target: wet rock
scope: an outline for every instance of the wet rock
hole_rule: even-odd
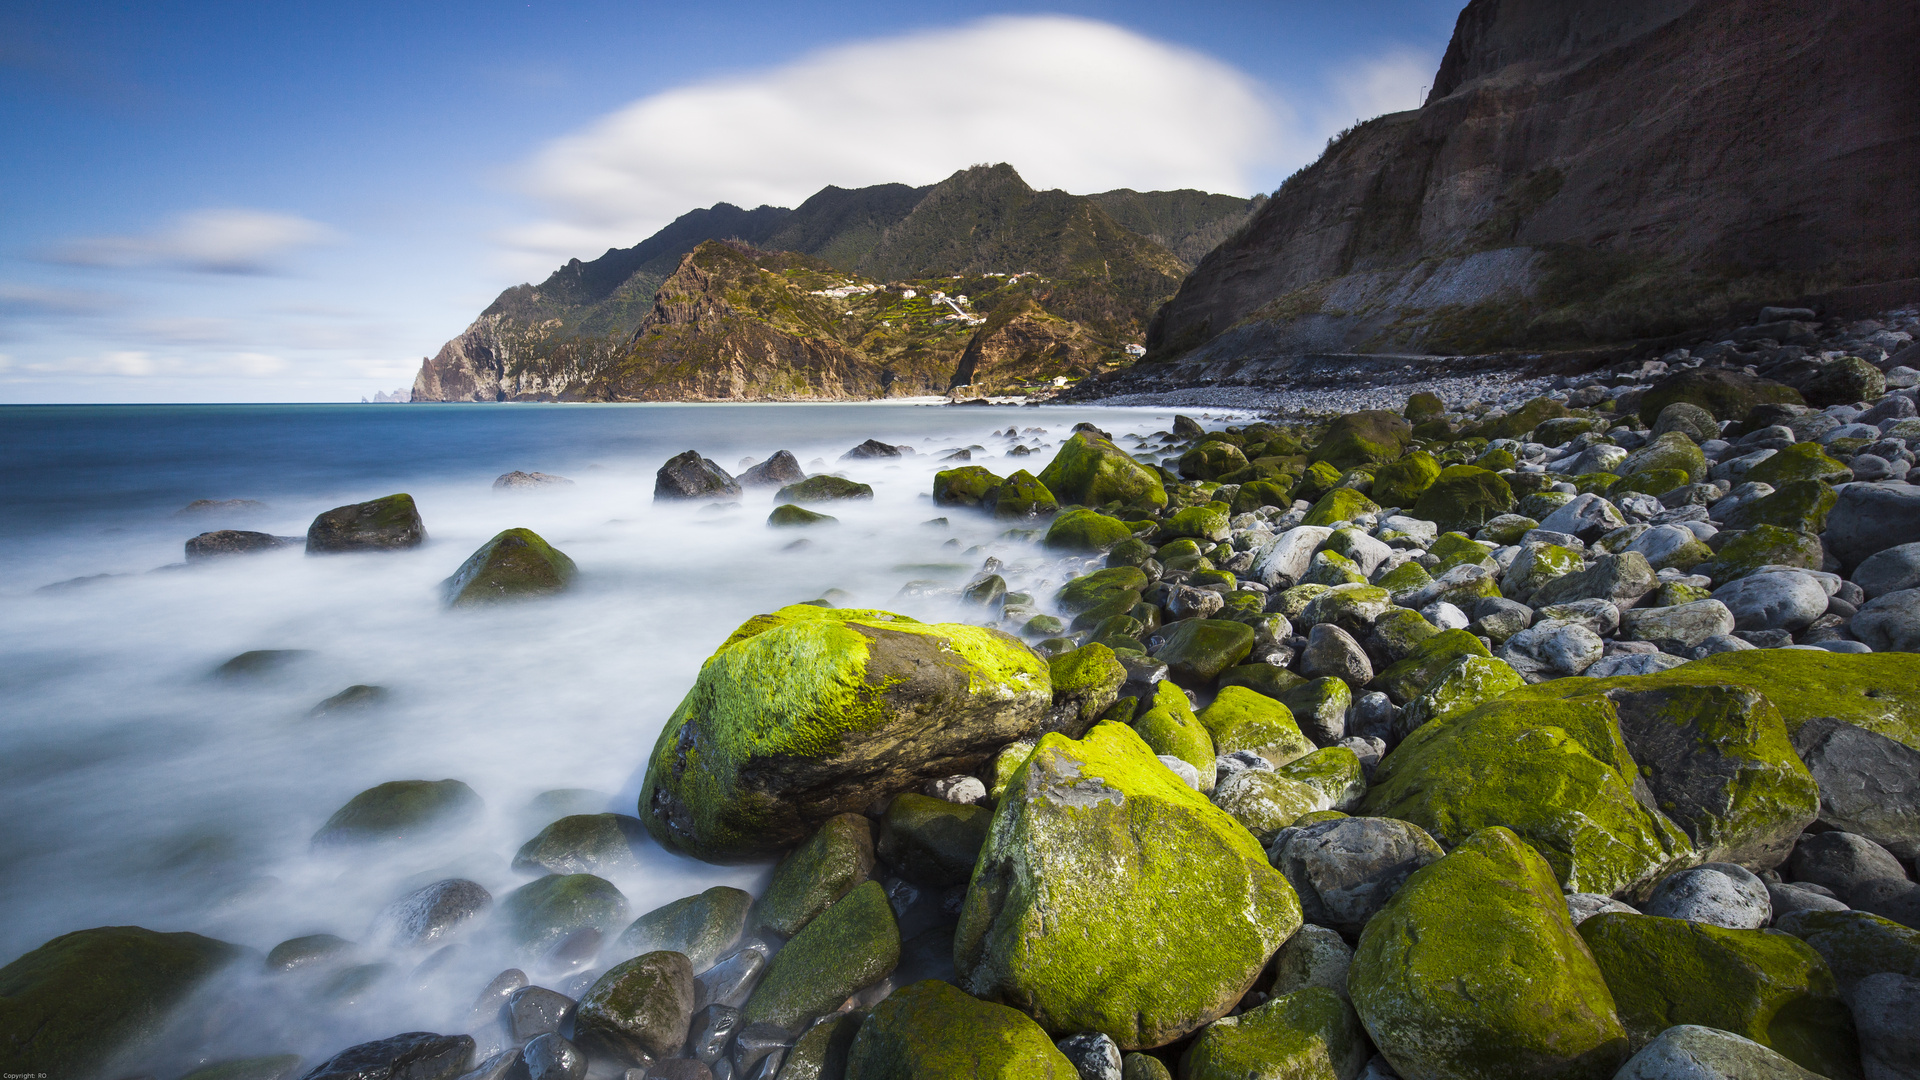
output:
[[[911,883],[935,887],[964,884],[970,877],[992,815],[990,810],[979,806],[963,805],[913,793],[905,793],[894,798],[881,822],[876,854]]]
[[[289,1080],[298,1074],[302,1059],[299,1055],[283,1054],[224,1060],[200,1067],[182,1076],[180,1080]]]
[[[766,1022],[797,1031],[804,1022],[832,1011],[856,990],[869,985],[890,973],[899,961],[900,941],[897,924],[880,883],[868,880],[810,922],[773,958],[765,975],[741,1012],[746,1024]]]
[[[821,474],[781,488],[775,493],[774,500],[779,503],[810,503],[873,498],[873,490],[870,485],[827,474]]]
[[[710,1066],[725,1060],[727,1050],[737,1030],[743,1025],[738,1007],[717,1004],[703,1007],[691,1020],[687,1051],[696,1059]]]
[[[505,1011],[509,1033],[514,1042],[522,1044],[542,1034],[559,1031],[573,1017],[577,1004],[574,999],[547,988],[535,986],[523,986],[510,992],[506,998]]]
[[[1307,647],[1300,657],[1300,672],[1310,678],[1333,677],[1340,678],[1351,686],[1364,686],[1373,679],[1373,669],[1365,651],[1352,636],[1332,623],[1322,623],[1313,626],[1309,634]]]
[[[340,1052],[306,1073],[301,1080],[451,1080],[466,1070],[475,1049],[474,1039],[465,1035],[450,1036],[424,1032],[411,1032],[357,1045]]]
[[[1899,858],[1911,861],[1920,855],[1920,751],[1873,731],[1825,716],[1807,719],[1793,735],[1794,746],[1820,788],[1820,823],[1828,829],[1865,836]]]
[[[502,531],[480,547],[440,586],[450,607],[468,607],[555,594],[565,590],[578,574],[574,561],[529,529],[517,528]]]
[[[644,825],[636,818],[625,815],[603,813],[567,816],[551,823],[518,850],[512,864],[513,868],[522,872],[556,874],[606,874],[634,872],[640,868],[634,852],[645,836]]]
[[[459,827],[475,819],[484,807],[481,799],[471,788],[456,779],[436,781],[410,780],[384,782],[357,795],[332,815],[312,839],[315,845],[330,845],[413,840],[430,833]]]
[[[788,854],[775,869],[774,876],[759,904],[758,924],[786,938],[798,933],[806,924],[871,877],[875,859],[872,825],[864,815],[849,813],[830,818],[808,841]]]
[[[687,957],[677,952],[653,951],[626,961],[604,973],[581,999],[574,1020],[574,1037],[591,1052],[608,1054],[633,1064],[646,1066],[652,1059],[676,1056],[686,1042],[695,1003],[694,972]]]
[[[371,710],[379,707],[389,699],[390,693],[385,687],[362,684],[355,684],[317,704],[305,714],[311,719],[328,715]]]
[[[769,527],[779,528],[834,524],[839,520],[831,515],[818,513],[790,503],[786,503],[775,507],[769,515],[767,522]]]
[[[224,680],[237,681],[263,678],[286,670],[316,655],[313,650],[293,649],[276,649],[272,650],[251,650],[237,655],[227,660],[213,671],[213,677]]]
[[[498,476],[492,484],[492,489],[497,492],[506,491],[526,491],[551,490],[574,485],[573,481],[567,478],[541,472],[525,472],[516,470]]]
[[[739,499],[743,491],[738,482],[716,463],[702,457],[695,451],[689,450],[668,460],[656,473],[654,501],[663,501],[725,498]]]
[[[1081,1080],[1122,1080],[1122,1053],[1112,1039],[1101,1033],[1088,1033],[1069,1036],[1058,1041],[1055,1045],[1072,1064]]]
[[[1413,872],[1439,859],[1444,852],[1431,836],[1414,824],[1385,818],[1350,817],[1284,829],[1275,837],[1269,849],[1269,862],[1286,876],[1298,896],[1305,921],[1356,936]]]
[[[1323,987],[1310,987],[1277,997],[1244,1013],[1218,1021],[1201,1033],[1182,1057],[1179,1070],[1183,1080],[1241,1080],[1248,1077],[1298,1077],[1316,1080],[1347,1080],[1358,1075],[1365,1066],[1371,1048],[1357,1014],[1343,997]]]
[[[185,558],[190,563],[237,555],[255,554],[288,546],[295,541],[265,533],[236,530],[219,530],[199,534],[185,542]]]
[[[1245,659],[1254,645],[1254,630],[1243,623],[1213,619],[1191,619],[1179,622],[1163,646],[1154,654],[1154,658],[1168,665],[1170,678],[1182,686],[1195,687],[1210,685],[1221,673]]]
[[[609,882],[589,874],[547,875],[515,890],[503,900],[502,911],[510,937],[528,953],[540,953],[578,931],[589,928],[605,936],[626,921],[627,905],[625,897]]]
[[[972,997],[943,982],[928,980],[907,986],[880,1002],[863,1022],[847,1053],[847,1077],[896,1079],[975,1078],[982,1080],[1079,1080],[1075,1066],[1055,1046],[1044,1029],[1018,1010]]]
[[[196,499],[174,513],[176,517],[182,517],[212,514],[251,514],[269,509],[268,504],[257,500],[241,499],[214,500],[210,499]]]
[[[1818,1080],[1818,1076],[1771,1049],[1730,1032],[1700,1025],[1682,1024],[1667,1028],[1626,1062],[1613,1080]]]
[[[787,1052],[781,1075],[782,1080],[834,1080],[845,1076],[851,1047],[864,1019],[862,1014],[849,1013],[833,1016],[808,1029]]]
[[[715,886],[701,893],[671,902],[639,917],[623,932],[618,942],[621,949],[637,953],[669,951],[686,955],[695,971],[704,971],[740,942],[753,899],[745,890],[724,886]]]
[[[737,478],[737,482],[744,487],[755,486],[784,486],[806,479],[806,474],[793,454],[785,449],[776,452],[764,461],[745,470]]]
[[[842,455],[840,460],[864,460],[882,458],[896,458],[912,452],[911,448],[901,445],[890,445],[870,438]]]
[[[589,1061],[580,1048],[557,1032],[550,1032],[534,1037],[523,1049],[522,1056],[528,1070],[530,1080],[584,1080]]]
[[[386,939],[396,947],[419,948],[443,943],[459,933],[469,923],[483,916],[492,904],[492,895],[476,882],[458,878],[439,881],[408,894],[383,911],[380,921]]]
[[[734,951],[701,973],[695,980],[698,993],[696,1007],[703,1010],[712,1005],[723,1005],[736,1010],[745,1003],[765,972],[769,948],[762,943],[754,942]]]
[[[975,776],[958,775],[927,782],[922,789],[923,793],[931,797],[955,804],[974,806],[988,805],[989,801],[986,785]]]
[[[419,546],[427,537],[412,496],[402,493],[363,503],[341,506],[318,515],[310,525],[306,539],[306,550],[308,554],[365,551],[397,550]]]
[[[334,963],[352,955],[354,948],[352,943],[331,934],[313,934],[283,941],[270,950],[266,959],[266,970],[273,972],[286,972]]]
[[[1743,867],[1728,863],[1711,863],[1672,874],[1661,880],[1641,909],[1644,914],[1703,923],[1730,929],[1751,930],[1765,926],[1772,918],[1771,900],[1765,883]]]
[[[481,991],[470,1010],[467,1023],[470,1030],[477,1030],[505,1017],[505,1009],[514,992],[530,984],[524,972],[516,968],[509,968],[498,975]]]

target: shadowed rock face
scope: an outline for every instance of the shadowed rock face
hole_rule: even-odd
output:
[[[1710,320],[1731,304],[1911,276],[1920,268],[1920,185],[1909,165],[1920,134],[1908,67],[1920,13],[1902,0],[1777,5],[1758,0],[1641,0],[1612,4],[1558,0],[1474,0],[1464,10],[1425,106],[1367,121],[1285,184],[1239,233],[1204,258],[1149,329],[1149,355],[1228,358],[1265,351],[1482,351],[1503,346],[1573,344],[1668,332]]]

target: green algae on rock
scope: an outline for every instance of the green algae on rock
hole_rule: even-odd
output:
[[[1667,1028],[1679,1024],[1694,1024],[1730,1031],[1775,1050],[1801,1066],[1834,1080],[1860,1077],[1859,1053],[1851,1018],[1825,962],[1813,948],[1792,935],[1776,931],[1731,929],[1687,920],[1608,911],[1585,920],[1578,928],[1608,984],[1632,1047],[1636,1052]]]
[[[1079,431],[1063,443],[1053,459],[1037,477],[1059,499],[1088,506],[1099,506],[1114,502],[1157,507],[1166,505],[1167,495],[1159,474],[1136,461],[1109,440],[1087,431]]]
[[[1188,450],[1178,460],[1178,470],[1183,478],[1197,480],[1216,480],[1223,476],[1248,467],[1249,463],[1241,448],[1217,439],[1208,439]]]
[[[1163,766],[1137,734],[1120,724],[1098,724],[1080,741],[1047,734],[1014,778],[999,804],[964,904],[954,944],[961,988],[1018,1007],[1051,1031],[1107,1033],[1124,1050],[1164,1045],[1224,1015],[1246,993],[1271,955],[1300,925],[1299,901],[1249,833]]]
[[[1785,448],[1750,467],[1742,479],[1746,482],[1764,483],[1777,489],[1796,480],[1811,480],[1834,485],[1852,480],[1851,469],[1826,454],[1818,442],[1804,441]]]
[[[1379,505],[1411,508],[1442,472],[1442,467],[1433,455],[1423,450],[1411,452],[1398,460],[1381,465],[1376,471],[1370,494]]]
[[[115,1054],[157,1035],[171,1012],[206,977],[241,954],[238,947],[193,933],[159,933],[138,926],[85,929],[56,937],[0,968],[0,1062],[9,1073],[44,1073],[51,1077],[85,1076],[106,1065]]]
[[[1808,943],[1827,964],[1841,993],[1846,994],[1864,977],[1891,972],[1920,980],[1920,931],[1864,911],[1850,910],[1839,911],[1807,909],[1788,913],[1776,919],[1775,927]]]
[[[1367,514],[1377,514],[1381,508],[1364,494],[1351,488],[1339,487],[1328,491],[1318,499],[1303,521],[1304,526],[1337,526]]]
[[[518,850],[512,863],[513,869],[535,873],[600,873],[637,871],[640,865],[634,856],[634,848],[645,837],[644,826],[634,817],[603,812],[599,814],[569,815],[550,824]]]
[[[1221,677],[1222,686],[1211,703],[1197,714],[1198,723],[1209,732],[1218,755],[1245,749],[1257,753],[1271,764],[1278,766],[1313,753],[1316,745],[1301,732],[1288,705],[1244,685],[1226,683],[1226,676]]]
[[[1176,757],[1194,766],[1200,776],[1201,790],[1211,791],[1217,752],[1208,731],[1195,716],[1184,692],[1169,679],[1157,684],[1151,705],[1132,721],[1132,728],[1155,754]]]
[[[783,503],[775,508],[769,515],[767,523],[769,527],[801,527],[813,525],[838,523],[838,519],[830,515],[814,512],[792,503]]]
[[[1362,932],[1347,979],[1353,1005],[1379,1050],[1402,1076],[1450,1080],[1608,1080],[1627,1055],[1627,1039],[1608,986],[1577,931],[1550,866],[1511,831],[1497,827],[1476,831],[1445,857],[1414,872]]]
[[[918,885],[945,887],[964,883],[970,878],[992,814],[986,807],[961,804],[910,792],[894,797],[881,820],[876,853],[905,880]]]
[[[676,1055],[687,1040],[689,1023],[697,998],[693,965],[687,956],[675,951],[653,951],[615,965],[598,978],[580,1000],[574,1018],[574,1039],[587,1049],[635,1064]]]
[[[1053,698],[1045,729],[1078,738],[1116,701],[1119,691],[1128,679],[1127,671],[1107,645],[1095,642],[1048,659]]]
[[[1218,784],[1211,797],[1215,805],[1226,812],[1255,838],[1263,847],[1271,843],[1280,831],[1295,824],[1305,815],[1331,808],[1332,802],[1320,788],[1303,780],[1272,770],[1244,770],[1230,775]]]
[[[1017,471],[986,493],[981,505],[999,519],[1016,519],[1042,516],[1056,513],[1059,504],[1052,492],[1031,473],[1024,469]]]
[[[568,588],[578,573],[573,561],[529,529],[515,528],[502,531],[473,553],[441,586],[447,603],[452,607],[467,607],[555,594]]]
[[[1057,1049],[1047,1032],[1022,1012],[1008,1006],[980,1000],[936,979],[914,983],[888,996],[862,1021],[847,1053],[845,1080],[1079,1080],[1074,1065]]]
[[[317,515],[307,531],[306,550],[308,554],[393,550],[416,547],[426,540],[425,530],[412,495],[401,493],[362,503],[337,507]]]
[[[1222,672],[1246,659],[1253,647],[1255,636],[1253,628],[1243,623],[1218,619],[1186,619],[1178,622],[1155,658],[1168,665],[1170,679],[1184,686],[1197,687],[1211,684]]]
[[[874,490],[869,485],[829,474],[820,474],[780,488],[774,496],[775,503],[803,503],[857,499],[872,499]]]
[[[876,856],[871,822],[861,813],[842,813],[825,821],[814,835],[786,855],[776,867],[765,893],[760,899],[757,912],[759,925],[790,938],[813,919],[871,876]]]
[[[1011,636],[992,629],[954,624],[925,624],[887,612],[797,605],[746,622],[703,665],[696,684],[666,723],[652,753],[639,801],[639,815],[662,846],[712,861],[763,859],[797,843],[835,814],[863,811],[876,800],[936,778],[975,771],[1006,743],[1037,733],[1052,702],[1047,662]]]
[[[772,958],[765,975],[742,1009],[742,1026],[764,1021],[794,1031],[806,1021],[831,1012],[853,992],[886,976],[898,965],[901,945],[895,916],[879,883],[870,880],[857,887],[808,924]]]
[[[1043,546],[1056,550],[1098,552],[1110,549],[1132,537],[1132,530],[1127,524],[1117,519],[1090,509],[1076,509],[1060,514],[1053,519],[1043,540]]]
[[[990,490],[1002,483],[1002,478],[981,466],[969,465],[936,473],[933,483],[932,498],[937,506],[979,506]]]
[[[1414,517],[1433,521],[1446,530],[1479,528],[1498,516],[1513,510],[1515,501],[1512,489],[1504,478],[1495,472],[1469,465],[1450,465],[1442,470],[1411,508]]]
[[[588,873],[544,876],[509,893],[501,905],[510,937],[526,952],[535,955],[576,931],[587,927],[609,935],[625,921],[629,907],[623,894],[608,881]]]
[[[1411,730],[1431,721],[1445,719],[1467,711],[1524,685],[1525,681],[1519,673],[1500,658],[1469,655],[1458,657],[1439,672],[1419,695],[1409,703],[1399,723],[1404,730]]]
[[[1372,687],[1387,693],[1396,705],[1405,706],[1411,703],[1445,670],[1459,659],[1468,656],[1490,657],[1491,653],[1477,637],[1462,628],[1438,632],[1415,642],[1406,656],[1376,675]]]
[[[618,944],[622,950],[635,953],[670,951],[685,955],[696,971],[704,971],[739,942],[754,900],[752,894],[740,889],[724,886],[715,886],[695,895],[670,902],[636,919],[620,936]]]
[[[440,781],[408,780],[387,782],[361,792],[334,813],[313,838],[313,844],[322,845],[411,840],[433,831],[465,824],[478,815],[483,805],[481,799],[466,783],[448,778]]]
[[[1201,1032],[1179,1061],[1181,1080],[1352,1080],[1364,1069],[1369,1056],[1369,1042],[1357,1015],[1347,1001],[1325,987],[1309,987],[1279,996],[1247,1012],[1219,1020]]]
[[[1402,417],[1383,410],[1363,410],[1337,416],[1329,425],[1321,441],[1309,454],[1311,460],[1327,462],[1343,470],[1363,465],[1388,463],[1402,456],[1412,437],[1411,425]]]
[[[1747,374],[1736,369],[1697,368],[1679,371],[1667,376],[1647,389],[1640,400],[1639,415],[1645,424],[1652,425],[1667,406],[1676,402],[1684,402],[1704,408],[1720,421],[1741,420],[1758,404],[1803,404],[1801,393],[1781,383]]]

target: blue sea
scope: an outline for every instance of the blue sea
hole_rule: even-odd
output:
[[[745,405],[0,406],[0,564],[7,569],[0,652],[0,964],[63,932],[106,924],[195,931],[257,951],[204,989],[152,1053],[122,1070],[168,1077],[219,1057],[294,1052],[312,1062],[351,1043],[409,1030],[457,1031],[486,981],[523,961],[482,927],[430,978],[414,974],[425,957],[383,947],[371,932],[377,912],[410,889],[451,876],[479,881],[498,900],[533,877],[510,869],[514,852],[558,813],[533,809],[541,794],[565,789],[573,807],[632,814],[647,754],[707,654],[749,616],[842,589],[850,602],[940,620],[965,614],[950,595],[902,586],[915,579],[959,587],[995,557],[1014,587],[1045,597],[1076,569],[982,515],[934,507],[930,479],[958,447],[995,472],[1039,471],[1076,422],[1088,421],[1122,438],[1171,428],[1171,410],[758,404]],[[669,457],[693,448],[730,471],[786,448],[811,472],[838,472],[874,486],[875,499],[826,507],[840,523],[799,533],[767,527],[772,489],[750,489],[738,505],[654,503],[654,472]],[[388,780],[450,778],[467,782],[487,803],[473,828],[398,848],[315,851],[309,838],[353,794]],[[401,491],[416,498],[430,540],[407,552],[308,558],[298,546],[184,566],[183,542],[201,531],[234,527],[299,538],[319,511]],[[567,595],[478,611],[446,611],[437,587],[481,542],[515,525],[533,529],[576,560],[582,574]],[[613,878],[635,915],[718,883],[759,889],[767,866],[709,866],[646,845],[633,872]],[[266,975],[259,955],[288,938],[325,932],[350,940],[369,978],[357,991]],[[252,649],[308,650],[269,678],[235,681],[210,677],[223,660]],[[314,704],[356,683],[388,688],[384,706],[310,718]],[[493,478],[512,470],[548,472],[574,481],[551,490],[495,492]],[[900,458],[842,461],[846,450],[869,438],[913,448]],[[257,501],[258,507],[183,515],[197,499]]]

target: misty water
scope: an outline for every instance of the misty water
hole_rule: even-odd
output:
[[[308,1065],[352,1043],[411,1030],[463,1031],[474,996],[501,969],[523,966],[538,984],[569,990],[619,956],[604,953],[591,969],[544,973],[481,923],[426,975],[415,972],[431,953],[384,948],[374,931],[378,912],[411,889],[451,876],[477,880],[499,900],[535,876],[509,868],[517,848],[565,811],[633,813],[644,765],[660,728],[715,646],[749,616],[840,589],[850,605],[883,607],[927,620],[982,617],[949,595],[901,589],[913,579],[962,586],[990,555],[1008,564],[1009,586],[1045,600],[1080,563],[1056,558],[983,514],[935,507],[928,494],[943,452],[974,444],[974,461],[1000,473],[1041,468],[1076,421],[1090,421],[1121,438],[1171,428],[1170,410],[1078,408],[948,408],[898,405],[0,407],[0,540],[8,611],[0,628],[0,964],[65,931],[112,924],[198,932],[255,950],[206,986],[155,1051],[122,1071],[172,1077],[201,1062],[245,1054],[300,1053]],[[832,470],[873,485],[875,499],[822,506],[841,523],[802,531],[767,528],[772,488],[751,489],[735,508],[653,502],[654,472],[667,457],[694,448],[729,470],[787,448],[812,472]],[[181,567],[183,541],[200,531],[233,527],[301,537],[316,512],[400,491],[415,497],[430,539],[410,552],[309,557],[298,547]],[[398,846],[314,849],[312,835],[353,794],[388,780],[464,780],[487,804],[474,826]],[[582,574],[569,594],[534,602],[448,612],[437,587],[479,544],[512,526],[530,527],[574,558]],[[768,866],[709,866],[645,843],[632,873],[611,875],[634,916],[719,883],[759,890]],[[279,941],[320,932],[359,943],[353,963],[391,965],[356,991],[327,986],[324,973],[268,976],[261,956]],[[305,658],[263,679],[214,679],[222,661],[254,649],[311,650]],[[355,683],[391,690],[379,708],[309,717],[314,704]],[[492,479],[514,469],[565,475],[572,487],[497,494]],[[839,460],[869,436],[919,451],[903,459]],[[262,511],[180,516],[193,499],[258,499]],[[541,793],[572,788],[572,808],[531,809]],[[1015,443],[1037,448],[1032,457],[1004,457]]]

